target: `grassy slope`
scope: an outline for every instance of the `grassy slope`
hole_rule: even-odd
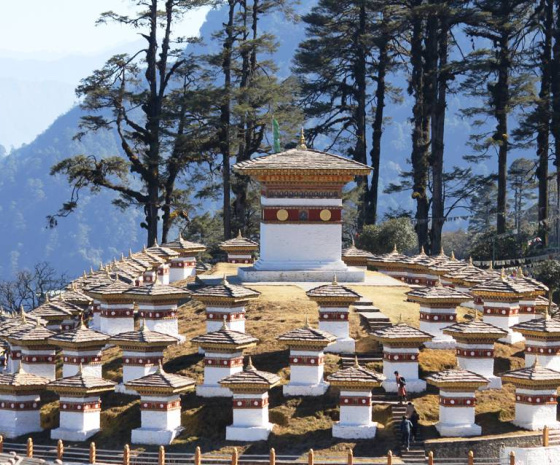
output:
[[[303,454],[311,447],[319,454],[345,453],[346,447],[353,447],[356,456],[380,456],[395,447],[390,429],[385,428],[391,412],[387,407],[379,406],[374,407],[374,419],[380,423],[377,438],[373,441],[347,442],[331,438],[331,424],[338,419],[337,392],[330,391],[323,397],[313,399],[298,398],[284,399],[279,385],[271,391],[270,406],[270,418],[277,426],[268,441],[249,445],[235,445],[249,453],[264,454],[273,446],[278,454]],[[292,328],[301,326],[307,316],[313,326],[317,324],[317,305],[308,300],[303,290],[295,286],[257,286],[263,295],[247,307],[247,331],[261,340],[260,344],[252,351],[254,364],[259,369],[276,372],[287,382],[289,371],[287,367],[288,351],[276,341],[276,336]],[[233,445],[225,442],[225,427],[232,422],[231,399],[202,399],[190,394],[183,397],[183,424],[186,430],[169,449],[192,452],[198,444],[204,452],[228,452]],[[140,426],[140,412],[137,398],[120,394],[109,394],[103,398],[102,431],[94,439],[100,448],[119,448],[130,441],[130,430]],[[504,391],[486,391],[478,394],[477,421],[483,426],[485,434],[507,432],[514,429],[507,421],[513,418],[513,390],[508,385]],[[396,323],[399,319],[418,326],[418,305],[404,301],[407,287],[370,287],[356,286],[356,290],[371,300]],[[168,349],[165,354],[165,370],[191,376],[201,382],[203,370],[202,359],[196,348],[187,342]],[[189,339],[205,331],[203,305],[192,302],[180,308],[180,331]],[[433,425],[438,417],[437,389],[429,388],[427,393],[415,400],[428,437],[435,436]],[[456,365],[454,351],[424,350],[420,359],[422,375]],[[521,366],[520,348],[498,345],[496,364],[500,371]],[[104,377],[117,381],[121,375],[119,350],[115,348],[105,351]],[[360,327],[357,314],[351,314],[350,322],[352,336],[358,339],[358,352],[369,351],[374,343]],[[56,425],[58,405],[56,397],[49,395],[43,410],[43,421],[48,428]],[[338,356],[327,355],[325,370],[327,375],[338,369]],[[39,442],[48,441],[48,433],[34,435]],[[221,272],[233,273],[235,268],[222,267]],[[460,309],[460,317],[468,310]]]

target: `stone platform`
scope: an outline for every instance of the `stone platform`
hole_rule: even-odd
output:
[[[179,435],[184,428],[180,427],[173,430],[158,430],[146,428],[140,428],[132,430],[131,435],[131,442],[135,444],[160,445],[170,445],[175,438]]]
[[[347,439],[371,439],[375,437],[377,428],[377,423],[371,421],[371,425],[342,425],[339,423],[335,423],[332,428],[332,436],[336,438]]]
[[[265,282],[332,282],[335,275],[338,283],[361,283],[365,281],[365,271],[354,267],[348,267],[347,270],[339,270],[335,271],[329,270],[285,270],[279,271],[259,270],[254,267],[240,267],[238,270],[238,275],[241,281],[250,283]]]
[[[262,427],[248,426],[226,426],[226,440],[231,441],[256,441],[267,440],[269,435],[272,430],[274,426],[271,422],[267,425]]]
[[[287,397],[292,396],[321,396],[328,390],[329,384],[325,382],[312,385],[300,385],[289,383],[283,386],[283,395]]]

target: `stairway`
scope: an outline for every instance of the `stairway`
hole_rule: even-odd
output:
[[[362,297],[362,298],[353,305],[354,311],[359,314],[361,324],[367,332],[372,332],[391,325],[389,318],[382,313],[379,308],[374,306],[373,302]]]
[[[421,428],[419,427],[418,435],[415,440],[411,441],[409,451],[404,450],[400,450],[400,457],[405,464],[422,464],[426,463],[424,443],[421,438]],[[406,412],[406,404],[396,404],[392,405],[392,425],[395,437],[400,448],[402,443],[401,439],[400,424],[401,421]]]
[[[348,368],[354,365],[356,357],[357,357],[359,364],[363,366],[368,363],[374,362],[378,362],[382,361],[382,352],[380,351],[378,352],[373,352],[358,354],[347,355],[343,354],[340,357],[340,361],[342,369]]]

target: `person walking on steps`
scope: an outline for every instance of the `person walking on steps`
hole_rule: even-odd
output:
[[[412,422],[403,415],[400,425],[401,441],[402,445],[406,450],[408,452],[410,448],[410,440],[412,428]]]
[[[414,441],[417,439],[418,427],[419,416],[412,402],[408,402],[405,415],[410,421],[412,423],[411,434],[411,440]]]
[[[400,405],[401,404],[407,400],[406,383],[406,382],[405,378],[400,375],[398,371],[395,371],[394,373],[396,381],[397,386],[397,390],[399,401]]]

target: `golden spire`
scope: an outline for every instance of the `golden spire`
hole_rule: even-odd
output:
[[[224,273],[222,281],[222,284],[225,285],[229,284],[228,282],[226,273]]]
[[[495,269],[493,267],[493,261],[490,261],[490,264],[488,269],[491,270]]]
[[[517,270],[517,273],[518,277],[524,277],[524,275],[523,270],[521,266],[519,266]]]
[[[299,141],[298,145],[295,147],[299,150],[307,150],[306,142],[305,137],[304,130],[303,126],[301,129]]]
[[[256,369],[253,364],[251,355],[248,356],[248,361],[247,365],[245,369],[247,371],[256,371]]]
[[[473,266],[473,263],[472,256],[469,256],[468,264],[469,266]]]
[[[333,275],[332,285],[338,285],[338,283],[336,273],[334,274]]]
[[[160,375],[165,373],[164,369],[163,368],[162,361],[161,358],[158,362],[158,366],[156,372],[156,374],[160,374]]]
[[[130,247],[129,250],[128,256],[131,257],[132,257],[133,253]]]
[[[504,280],[506,279],[505,270],[503,267],[501,270],[501,279]]]
[[[304,327],[305,328],[307,329],[310,328],[309,322],[309,318],[308,315],[306,315]]]
[[[395,242],[394,245],[392,253],[398,253],[397,246]]]
[[[354,368],[360,368],[360,366],[358,360],[357,354],[355,354],[354,361]]]
[[[86,325],[85,324],[83,311],[80,315],[80,329],[87,329]]]
[[[353,235],[351,239],[351,244],[352,248],[356,248],[355,244],[355,240]]]
[[[223,324],[221,329],[223,330],[227,330],[229,329],[227,325],[227,315],[224,314],[223,319]]]
[[[479,319],[479,315],[477,310],[475,309],[473,309],[474,316],[473,321],[478,321]]]
[[[26,313],[24,309],[23,305],[20,305],[20,317],[23,323],[25,324],[27,321],[26,317]]]
[[[442,256],[445,256],[445,254],[443,246],[442,245],[440,249],[440,254],[438,255]]]
[[[451,252],[450,259],[454,261],[455,259],[456,261],[456,258],[453,249]]]
[[[238,231],[237,239],[241,239],[243,238],[242,233],[240,228]]]
[[[443,287],[442,281],[441,280],[441,276],[438,276],[438,279],[435,285],[437,287]]]
[[[422,244],[420,251],[420,255],[425,255],[424,247]]]
[[[540,367],[540,363],[538,358],[538,354],[536,354],[535,357],[532,367],[533,368],[535,368]]]

